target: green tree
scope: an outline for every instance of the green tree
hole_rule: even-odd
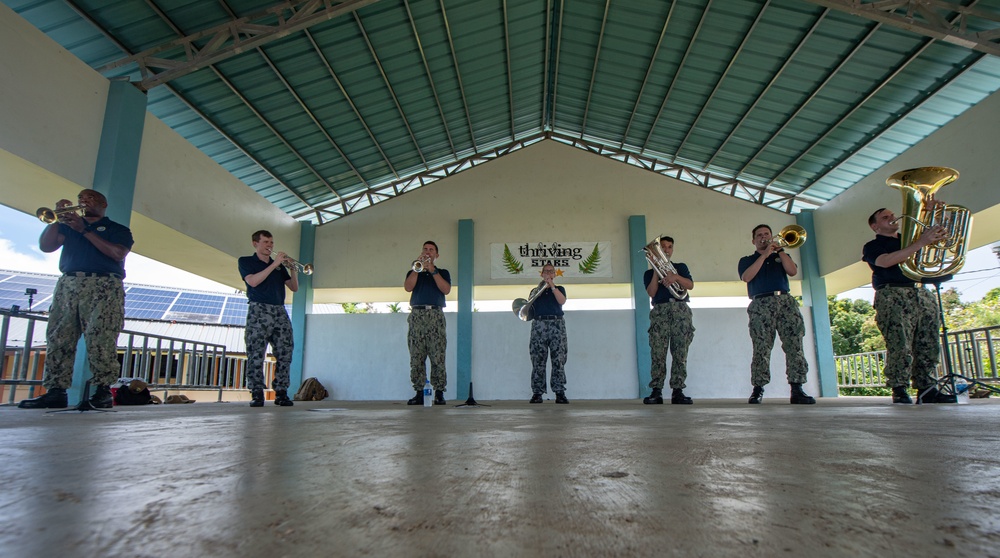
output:
[[[345,313],[352,314],[361,314],[368,313],[369,309],[367,305],[363,306],[359,303],[355,302],[351,302],[347,303],[342,303],[342,307]]]

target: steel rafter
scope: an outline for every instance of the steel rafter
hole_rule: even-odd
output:
[[[195,114],[203,120],[245,156],[300,202],[312,211],[317,210],[314,206],[297,193],[292,187],[279,178],[277,173],[249,152],[239,143],[210,118],[199,109],[194,106],[186,97],[170,85],[164,86],[179,100]],[[66,0],[67,5],[80,17],[96,29],[126,55],[131,56],[131,51],[97,21],[84,11],[72,0]]]
[[[709,0],[706,4],[701,17],[693,35],[690,40],[687,48],[679,64],[669,87],[665,94],[655,117],[650,128],[646,138],[640,148],[640,153],[644,153],[652,136],[656,126],[660,119],[663,111],[678,81],[677,78],[684,68],[685,64],[693,49],[698,36],[709,14],[713,0]]]
[[[344,14],[353,12],[379,0],[346,0],[339,2],[328,0],[291,0],[281,2],[253,15],[240,18],[194,33],[179,38],[105,65],[96,70],[101,73],[132,64],[137,64],[143,77],[137,86],[145,91],[190,73]]]
[[[987,54],[1000,56],[1000,15],[992,12],[943,0],[806,0],[812,3],[882,23]],[[968,29],[970,20],[990,30],[971,33]],[[946,18],[951,13],[958,14],[950,21]]]
[[[451,135],[447,119],[443,110],[436,88],[433,75],[430,70],[415,22],[410,9],[408,0],[404,0],[404,4],[412,30],[414,39],[423,64],[429,85],[441,118],[443,127],[448,139],[452,152],[457,159],[458,153]],[[470,124],[470,135],[472,133]]]
[[[515,110],[514,103],[510,50],[509,28],[507,0],[503,0],[503,12],[504,38],[506,58],[506,62],[508,81],[508,92],[511,128],[511,140],[516,139]]]
[[[457,49],[455,48],[447,15],[444,4],[444,0],[440,0],[441,13],[452,57],[464,110],[466,115],[469,132],[473,145],[474,150],[478,152],[477,142],[475,136],[475,132],[471,120],[471,115],[465,93],[457,56]],[[428,67],[427,71],[430,80],[430,71]],[[416,28],[414,22],[414,33],[416,33]],[[447,123],[445,125],[447,131]]]
[[[671,162],[676,161],[678,156],[683,150],[688,140],[696,129],[699,122],[705,113],[707,108],[715,97],[729,73],[733,68],[738,58],[749,41],[753,33],[757,26],[763,18],[765,11],[769,7],[771,0],[766,0],[762,5],[752,24],[746,32],[743,39],[731,57],[729,63],[716,82],[715,86],[703,104],[698,114],[693,122],[689,127],[687,132],[671,158]]]
[[[580,138],[584,138],[594,85],[598,69],[602,46],[611,0],[606,0],[605,6],[598,38],[590,82],[589,83],[587,97],[585,103],[585,109],[579,133]]]
[[[434,168],[350,195],[344,198],[348,208],[345,215],[359,211],[381,202],[394,198],[421,187],[483,164],[543,140],[548,136],[543,133],[538,133],[503,145],[450,162]],[[322,212],[328,211],[323,205],[317,207],[317,211]],[[292,215],[293,218],[298,218],[308,213],[304,212],[299,215]],[[338,217],[344,216],[333,212]]]
[[[550,79],[549,72],[550,44],[551,38],[552,0],[547,0],[546,9],[546,22],[545,45],[543,76],[543,93],[541,101],[541,119],[539,128],[544,131],[548,128],[547,123],[548,89]]]
[[[823,11],[810,28],[799,41],[794,50],[786,57],[784,62],[779,70],[775,73],[761,92],[759,93],[754,101],[743,114],[740,119],[704,166],[708,169],[717,157],[722,153],[726,145],[735,137],[736,133],[742,126],[749,116],[762,101],[774,85],[783,75],[795,60],[797,55],[804,47],[808,41],[821,25],[829,11],[828,9]]]
[[[550,116],[551,120],[549,124],[549,129],[555,129],[556,125],[556,116],[558,89],[559,64],[561,49],[562,28],[565,17],[564,0],[559,0],[560,5],[559,9],[560,13],[558,33],[556,38],[555,59],[555,63],[552,69],[553,74],[552,105]]]
[[[656,45],[651,55],[649,63],[638,93],[621,141],[619,145],[620,149],[625,146],[632,124],[637,113],[638,107],[658,55],[674,10],[678,2],[672,2],[668,11],[663,25]]]
[[[904,61],[884,80],[867,95],[853,106],[847,113],[827,128],[827,131],[800,152],[799,156],[786,166],[765,185],[769,187],[798,163],[814,148],[829,136],[833,131],[837,129],[860,109],[905,69],[933,45],[933,40],[929,39],[924,41],[923,45]],[[829,165],[831,169],[835,168],[857,149]],[[932,92],[924,97],[925,101],[952,80],[948,80]],[[801,194],[818,181],[814,180],[799,190],[796,195]],[[903,117],[898,117],[895,121],[900,121]]]

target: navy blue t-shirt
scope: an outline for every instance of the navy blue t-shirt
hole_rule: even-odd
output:
[[[285,282],[292,278],[284,266],[279,266],[274,270],[259,284],[255,287],[251,287],[245,280],[247,276],[255,274],[265,270],[274,261],[268,256],[268,262],[263,262],[255,255],[240,257],[238,261],[239,272],[247,287],[247,296],[249,301],[277,305],[284,305],[285,297]]]
[[[532,304],[535,317],[546,316],[563,316],[564,314],[561,303],[560,305],[551,289],[546,289]],[[556,288],[565,296],[566,292],[564,287],[556,285]],[[538,287],[530,292],[534,294]]]
[[[117,261],[105,255],[82,234],[77,232],[64,223],[59,223],[59,233],[64,236],[63,248],[60,257],[59,268],[62,273],[84,272],[117,274],[124,278],[125,274],[124,261]],[[88,224],[88,229],[110,243],[121,245],[131,250],[134,243],[130,229],[105,217],[93,223]]]
[[[410,302],[410,306],[431,305],[438,306],[442,308],[446,307],[445,296],[438,288],[434,278],[429,271],[424,271],[418,274],[416,285],[411,293]],[[446,269],[436,268],[436,270],[446,282],[450,285],[450,274]],[[407,273],[407,277],[414,272],[412,270]]]
[[[899,264],[886,268],[879,267],[875,263],[879,256],[897,251],[901,249],[902,242],[900,238],[881,235],[876,235],[875,239],[866,243],[863,249],[863,259],[869,266],[872,271],[872,287],[876,289],[887,284],[911,284],[915,282],[927,283],[931,284],[944,282],[949,280],[954,276],[949,274],[938,278],[927,278],[916,281],[912,278],[906,276]]]
[[[677,299],[670,292],[669,288],[660,285],[655,296],[651,300],[652,304],[657,304],[667,302],[672,299]],[[686,264],[670,262],[675,268],[678,275],[685,278],[694,281]],[[650,269],[645,272],[643,279],[644,285],[647,288],[653,280],[655,271]],[[687,301],[691,298],[688,294],[681,300]],[[657,282],[660,278],[656,276]]]
[[[772,253],[764,262],[761,268],[754,278],[747,283],[748,295],[751,299],[758,294],[776,291],[789,291],[789,283],[787,274],[784,270],[779,253]],[[739,259],[738,271],[740,278],[746,270],[753,265],[760,256],[757,251],[750,255]]]

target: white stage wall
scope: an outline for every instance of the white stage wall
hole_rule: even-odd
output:
[[[408,313],[388,314],[338,314],[308,315],[303,379],[316,376],[330,392],[333,400],[405,400],[413,395],[409,381],[409,359],[406,341]],[[566,312],[569,353],[566,367],[568,399],[625,399],[638,397],[632,310]],[[694,398],[748,398],[750,391],[749,367],[752,353],[745,308],[697,308],[693,310],[696,333],[689,352],[687,393]],[[530,325],[505,312],[495,313],[477,312],[473,314],[472,378],[476,400],[527,400],[531,394],[528,349]],[[777,339],[772,357],[772,382],[764,394],[768,398],[786,399],[788,395],[784,356]],[[449,347],[447,351],[448,399],[454,400],[456,392],[456,314],[446,313]],[[818,396],[814,343],[807,307],[803,309],[806,325],[804,347],[810,368],[807,392]]]

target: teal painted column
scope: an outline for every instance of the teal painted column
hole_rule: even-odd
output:
[[[147,101],[146,95],[127,81],[110,81],[96,167],[92,188],[105,196],[108,202],[107,217],[116,222],[129,226],[130,222]],[[73,402],[81,398],[83,385],[91,376],[85,343],[82,336],[78,343],[72,385],[68,392],[69,401]],[[126,275],[129,261],[126,257]]]
[[[651,390],[648,386],[651,380],[651,360],[648,341],[649,317],[649,298],[643,283],[643,276],[648,267],[643,250],[646,244],[646,226],[645,215],[633,215],[628,218],[629,246],[629,261],[634,313],[635,333],[635,341],[639,397],[644,397],[650,394]]]
[[[290,368],[290,383],[288,391],[292,393],[297,392],[303,380],[304,346],[306,327],[306,316],[312,310],[313,296],[312,276],[299,273],[299,290],[294,294],[292,304],[293,350]],[[300,245],[298,261],[304,264],[314,262],[315,242],[315,225],[310,222],[300,222]]]
[[[470,394],[469,387],[472,380],[472,328],[474,293],[474,221],[470,219],[461,219],[458,224],[458,271],[457,275],[458,295],[457,338],[457,355],[456,400],[467,400]]]
[[[832,344],[832,338],[825,280],[821,276],[819,270],[817,243],[813,241],[804,244],[799,248],[803,271],[802,282],[803,303],[811,309],[812,324],[818,370],[820,397],[835,397],[839,394]],[[813,210],[804,210],[797,215],[796,222],[806,230],[807,238],[816,239]]]

